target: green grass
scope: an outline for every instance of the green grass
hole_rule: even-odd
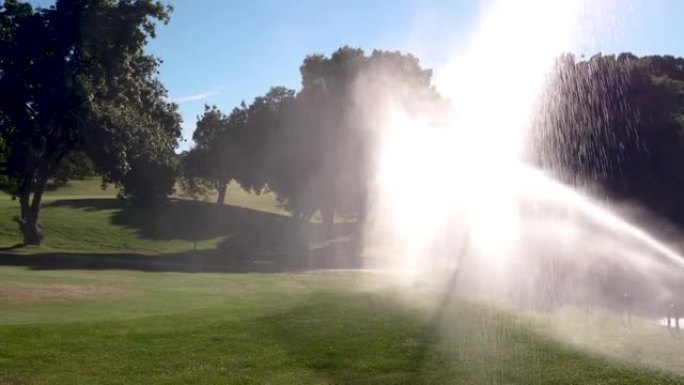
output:
[[[278,204],[273,194],[256,195],[247,193],[234,183],[229,184],[227,196],[227,206],[220,207],[210,202],[196,202],[175,198],[156,207],[149,207],[143,210],[133,206],[128,202],[116,198],[116,190],[111,186],[105,190],[101,188],[99,179],[72,181],[66,186],[46,193],[41,214],[41,222],[45,230],[45,240],[39,249],[30,251],[79,251],[101,253],[121,252],[136,253],[164,253],[183,252],[195,249],[215,249],[220,242],[235,235],[246,216],[250,226],[268,225],[286,213]],[[11,219],[20,212],[18,203],[3,193],[0,197],[0,247],[9,247],[20,242],[21,237],[16,224]]]
[[[322,273],[275,275],[192,274],[107,271],[33,271],[8,267],[0,268],[0,291],[11,292],[12,284],[28,294],[21,298],[0,298],[0,384],[186,384],[648,384],[684,383],[679,377],[576,351],[569,345],[553,340],[515,314],[463,301],[449,305],[440,318],[435,318],[434,297],[422,292],[401,296],[386,286],[388,278],[365,273]],[[78,287],[104,288],[91,296],[70,297],[70,292],[79,293]],[[53,286],[49,300],[42,290]]]
[[[243,190],[237,182],[233,181],[228,184],[225,203],[233,206],[251,209],[259,211],[281,215],[289,215],[285,209],[280,206],[274,193],[270,192],[266,192],[262,194],[254,194]],[[214,203],[218,194],[214,191],[202,200],[206,202]],[[181,190],[177,187],[177,197],[185,197]]]
[[[231,184],[226,206],[175,198],[154,207],[140,208],[115,198],[115,190],[101,190],[98,180],[78,181],[47,194],[41,217],[47,236],[42,246],[0,252],[0,384],[225,384],[684,384],[684,344],[644,320],[638,320],[630,331],[622,329],[609,313],[590,319],[573,310],[551,315],[517,313],[460,300],[437,312],[439,297],[431,293],[393,289],[389,277],[365,273],[229,274],[141,272],[140,261],[157,262],[174,270],[174,262],[188,266],[199,261],[226,264],[234,257],[255,258],[282,245],[295,236],[293,226],[272,195],[252,195]],[[18,212],[18,203],[5,195],[0,196],[0,246],[11,247],[21,239],[11,217]],[[103,257],[125,261],[102,263]],[[310,225],[315,240],[317,225]]]
[[[539,329],[556,339],[568,342],[574,348],[594,354],[598,354],[634,364],[652,367],[684,375],[684,346],[683,335],[670,334],[665,327],[656,324],[653,320],[637,317],[633,317],[633,328],[620,327],[621,321],[618,314],[604,309],[598,308],[589,313],[584,309],[568,307],[550,314],[535,314],[532,320]]]
[[[229,184],[225,206],[208,201],[194,201],[176,196],[152,206],[141,208],[128,201],[116,198],[116,192],[112,186],[103,191],[98,178],[89,180],[71,182],[66,186],[46,193],[43,202],[40,219],[45,236],[42,246],[14,249],[13,253],[64,252],[73,252],[97,254],[142,254],[146,255],[177,254],[199,251],[221,250],[224,255],[227,249],[241,251],[247,257],[267,253],[272,249],[282,248],[293,239],[293,228],[289,215],[278,203],[273,193],[253,194],[243,191],[237,183]],[[12,218],[19,213],[19,203],[2,192],[0,196],[0,248],[11,248],[22,240],[17,226]],[[312,242],[316,242],[321,224],[314,221],[309,225]],[[338,228],[343,234],[352,223],[337,223]]]

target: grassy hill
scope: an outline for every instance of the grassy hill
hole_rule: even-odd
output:
[[[229,186],[227,197],[229,206],[219,206],[209,202],[196,202],[184,199],[175,198],[158,206],[141,209],[124,200],[116,199],[116,190],[112,187],[102,190],[99,179],[72,181],[66,186],[46,193],[40,217],[46,233],[45,241],[38,251],[79,251],[100,253],[117,252],[140,253],[167,253],[216,248],[221,241],[234,235],[238,221],[242,221],[247,217],[253,221],[269,222],[278,219],[287,214],[278,204],[273,194],[256,195],[247,193],[234,183]],[[3,193],[0,197],[0,247],[11,247],[22,239],[12,216],[19,214],[19,204]]]

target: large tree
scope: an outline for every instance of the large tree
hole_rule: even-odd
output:
[[[275,160],[269,173],[268,185],[297,219],[308,221],[315,212],[320,212],[329,232],[336,214],[355,215],[361,220],[366,216],[369,187],[368,182],[372,177],[378,136],[391,108],[398,108],[408,113],[417,112],[426,106],[438,104],[440,99],[431,85],[431,71],[422,68],[414,56],[397,52],[375,51],[368,55],[362,50],[343,46],[329,57],[314,55],[307,57],[301,66],[302,88],[293,101],[280,107],[283,117],[273,120],[282,127],[271,137],[275,138],[271,157]]]
[[[215,106],[205,105],[205,112],[198,118],[193,136],[195,146],[185,154],[183,161],[184,177],[187,183],[202,183],[211,185],[217,192],[217,204],[223,204],[225,200],[227,185],[235,176],[235,170],[234,160],[237,156],[236,152],[237,148],[235,141],[230,137],[233,131],[243,129],[245,122],[245,105],[234,109],[230,116],[226,116]]]
[[[143,52],[148,39],[155,36],[155,21],[168,21],[169,8],[151,0],[59,0],[49,9],[33,9],[29,3],[15,0],[6,0],[0,9],[0,137],[2,141],[4,175],[14,182],[21,209],[18,220],[26,244],[40,244],[42,237],[39,215],[42,197],[49,179],[54,176],[64,158],[75,151],[83,151],[91,157],[97,169],[107,181],[121,184],[126,194],[146,197],[165,193],[170,189],[168,177],[150,193],[140,184],[140,169],[158,170],[170,167],[180,130],[180,119],[175,105],[166,101],[166,91],[156,77],[159,60]],[[148,178],[143,186],[151,185]]]
[[[361,49],[342,47],[329,57],[321,55],[307,56],[300,68],[303,88],[297,93],[284,87],[274,87],[248,105],[243,104],[226,117],[217,107],[206,107],[204,114],[199,118],[194,136],[196,146],[184,156],[184,168],[191,178],[198,177],[211,181],[218,190],[218,201],[223,202],[225,186],[231,178],[238,181],[243,188],[256,192],[268,189],[275,192],[282,205],[299,221],[308,222],[316,212],[320,212],[329,229],[336,214],[357,215],[361,220],[366,216],[369,185],[374,168],[374,153],[378,145],[377,140],[390,108],[398,108],[408,113],[425,112],[426,106],[441,105],[441,99],[431,85],[432,72],[421,67],[416,57],[398,52],[374,51],[368,56]]]
[[[183,161],[186,181],[192,183],[193,177],[207,182],[218,191],[217,203],[224,204],[227,184],[232,180],[237,181],[243,189],[260,194],[267,186],[267,171],[272,164],[274,152],[278,145],[279,132],[282,128],[281,122],[286,119],[285,106],[294,100],[294,91],[281,87],[274,87],[264,95],[257,97],[248,107],[244,102],[227,116],[216,107],[205,106],[204,114],[198,118],[196,129],[193,135],[195,145],[185,156]]]

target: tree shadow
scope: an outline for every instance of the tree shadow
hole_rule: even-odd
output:
[[[127,201],[114,199],[65,199],[48,203],[47,207],[69,207],[90,212],[112,211],[109,221],[115,225],[135,230],[140,238],[160,241],[181,240],[192,242],[222,238],[216,249],[152,255],[137,253],[40,253],[29,255],[19,255],[12,253],[10,248],[0,250],[0,265],[20,265],[38,269],[119,269],[149,271],[216,272],[275,272],[310,269],[357,268],[361,266],[353,224],[345,223],[336,224],[331,239],[318,223],[300,224],[286,216],[239,207],[176,199],[145,207],[136,206]]]
[[[281,215],[258,211],[239,207],[178,199],[172,199],[154,204],[143,206],[134,204],[128,201],[117,199],[65,199],[48,203],[46,207],[69,207],[91,212],[109,210],[113,210],[109,220],[114,225],[134,229],[140,238],[152,240],[174,240],[197,241],[212,239],[222,236],[230,235],[243,229],[256,227],[271,231],[278,227],[287,218]]]
[[[163,272],[191,272],[230,271],[230,266],[214,265],[215,260],[208,252],[191,253],[177,253],[157,256],[125,253],[115,253],[103,254],[54,252],[27,254],[6,253],[0,253],[0,265],[7,266],[18,266],[27,267],[34,270],[125,270]]]
[[[5,251],[19,250],[20,249],[24,247],[25,246],[21,243],[18,243],[13,245],[4,247],[0,247],[0,252]]]
[[[219,273],[276,273],[335,268],[346,269],[358,267],[347,262],[337,265],[333,263],[327,258],[314,259],[309,256],[306,250],[302,250],[300,254],[294,252],[268,255],[268,258],[252,259],[227,255],[219,250],[203,250],[199,251],[153,255],[129,253],[113,253],[101,254],[70,252],[52,252],[29,254],[20,254],[9,251],[0,251],[0,266],[26,267],[33,270],[125,270],[147,272]],[[336,262],[342,261],[337,258]]]
[[[434,326],[417,316],[409,313],[402,307],[380,295],[335,293],[314,295],[308,303],[285,312],[255,320],[256,327],[277,343],[280,348],[287,352],[293,366],[304,367],[335,384],[397,383],[417,384],[432,383],[427,379],[434,370],[431,360],[435,358],[436,334]]]
[[[61,199],[46,203],[42,206],[47,207],[65,207],[81,209],[85,211],[92,212],[105,210],[122,209],[128,205],[129,203],[122,199],[108,198],[83,198],[81,199]]]
[[[303,224],[303,229],[288,216],[241,207],[180,199],[171,199],[147,206],[136,205],[128,201],[117,199],[94,199],[63,199],[46,204],[46,207],[71,207],[89,212],[113,210],[109,221],[114,225],[134,229],[140,238],[152,240],[174,240],[197,241],[213,239],[223,236],[240,237],[244,235],[252,241],[262,238],[267,243],[305,234],[314,243],[326,241],[321,223]],[[336,223],[333,230],[332,238],[348,236],[353,230],[353,223]]]

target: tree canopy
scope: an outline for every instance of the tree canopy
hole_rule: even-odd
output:
[[[331,225],[336,215],[356,217],[361,223],[369,210],[370,181],[374,175],[382,126],[394,108],[409,114],[433,115],[449,104],[432,87],[432,71],[423,67],[414,55],[403,53],[342,47],[328,56],[316,54],[305,57],[300,67],[301,87],[298,91],[274,86],[268,92],[227,112],[216,106],[206,106],[202,115],[197,118],[193,148],[180,156],[174,154],[181,134],[178,107],[167,99],[167,91],[157,77],[160,60],[144,52],[148,40],[155,37],[155,24],[168,21],[171,9],[154,0],[58,0],[51,8],[35,8],[27,1],[5,0],[0,7],[0,163],[3,182],[19,200],[21,212],[17,219],[26,244],[39,244],[43,234],[38,219],[42,196],[50,181],[62,183],[71,178],[98,173],[104,182],[119,185],[123,196],[146,202],[171,194],[180,170],[185,189],[199,191],[208,186],[217,191],[217,203],[225,203],[228,183],[235,180],[246,190],[256,193],[271,191],[296,220],[306,223],[318,212],[326,224]],[[555,174],[563,183],[593,185],[613,198],[634,200],[659,213],[684,225],[684,175],[679,166],[684,160],[684,59],[667,56],[637,56],[627,53],[597,56],[579,60],[568,53],[557,58],[533,122],[528,161]]]
[[[149,38],[154,37],[156,21],[167,22],[170,9],[153,0],[58,0],[53,7],[34,9],[28,2],[5,0],[0,9],[0,132],[3,154],[2,173],[14,182],[21,207],[21,215],[17,218],[26,244],[39,244],[42,236],[38,218],[42,196],[49,179],[54,176],[64,158],[75,151],[82,151],[92,159],[97,170],[109,182],[120,184],[125,194],[147,198],[168,193],[173,184],[173,173],[168,172],[180,132],[180,119],[175,105],[166,101],[166,90],[156,77],[159,60],[143,52]]]
[[[328,224],[335,214],[364,217],[368,209],[369,181],[374,171],[379,127],[391,107],[398,107],[404,111],[429,114],[447,105],[431,86],[431,70],[423,69],[415,56],[396,52],[374,51],[368,56],[363,50],[344,47],[327,56],[317,54],[306,57],[301,66],[301,89],[297,92],[277,86],[248,104],[243,104],[226,116],[217,108],[209,106],[198,122],[193,152],[198,158],[203,152],[210,166],[200,166],[197,174],[216,180],[220,174],[224,184],[233,178],[252,191],[272,190],[295,219],[307,221],[318,211]],[[554,174],[566,184],[590,186],[613,198],[634,200],[666,217],[684,223],[684,208],[679,198],[684,192],[684,174],[678,170],[684,155],[683,129],[684,117],[684,59],[667,56],[637,56],[625,53],[618,55],[600,55],[580,60],[569,54],[558,57],[535,115],[528,154],[530,162]]]
[[[199,118],[195,135],[196,146],[186,157],[188,163],[205,164],[193,174],[219,181],[219,202],[224,198],[220,188],[232,177],[245,188],[256,192],[266,189],[273,191],[295,219],[307,221],[318,211],[327,223],[331,223],[335,214],[365,216],[369,181],[374,164],[374,151],[379,124],[392,104],[410,111],[441,100],[431,85],[431,71],[423,69],[414,56],[397,52],[374,51],[368,56],[363,50],[343,47],[328,57],[314,54],[305,58],[300,69],[303,88],[298,92],[281,87],[274,87],[266,94],[257,98],[248,106],[243,104],[226,117],[215,107],[206,107],[205,114]]]
[[[550,170],[567,184],[590,186],[615,199],[636,202],[671,220],[684,224],[684,205],[680,199],[684,194],[684,173],[680,167],[684,162],[684,59],[667,56],[647,56],[640,58],[626,52],[617,56],[597,55],[587,60],[577,60],[572,54],[559,57],[550,79],[547,93],[542,97],[535,125],[535,145],[530,152],[534,162],[544,168]]]

